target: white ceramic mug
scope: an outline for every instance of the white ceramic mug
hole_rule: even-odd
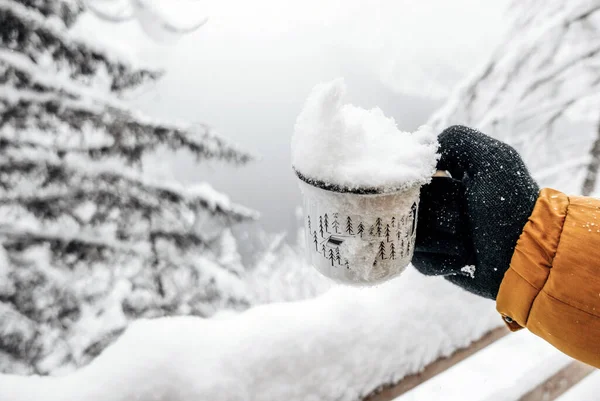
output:
[[[300,184],[304,200],[304,228],[308,258],[311,264],[321,273],[337,282],[356,285],[372,285],[388,280],[401,274],[412,259],[415,241],[420,189],[418,185],[404,190],[390,193],[370,194],[351,192],[342,192],[321,188],[310,184],[301,179]]]

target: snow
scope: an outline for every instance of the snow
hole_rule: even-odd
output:
[[[510,23],[503,41],[494,51],[490,58],[458,87],[443,107],[429,119],[428,124],[438,130],[454,124],[468,125],[511,145],[520,153],[533,175],[541,186],[557,187],[566,192],[581,193],[586,178],[590,178],[583,149],[591,149],[596,136],[597,119],[593,113],[591,120],[575,122],[572,118],[590,116],[585,110],[597,110],[600,99],[597,95],[599,83],[597,65],[600,58],[600,41],[589,27],[597,27],[600,22],[600,8],[596,2],[585,0],[550,2],[515,2],[509,11],[514,17]]]
[[[159,78],[161,73],[139,69],[145,65],[127,57],[135,52],[119,52],[104,45],[99,31],[74,33],[62,22],[63,7],[46,5],[52,2],[0,0],[0,18],[16,30],[0,39],[0,74],[4,79],[0,89],[0,113],[14,109],[0,125],[3,150],[2,175],[0,241],[9,255],[0,264],[0,371],[48,374],[58,374],[82,365],[103,348],[135,317],[169,314],[211,315],[216,309],[248,307],[247,291],[240,275],[243,270],[233,237],[215,235],[235,223],[255,216],[253,211],[235,204],[206,185],[188,191],[188,186],[162,181],[142,172],[142,158],[157,150],[189,150],[200,160],[209,158],[244,163],[251,157],[219,137],[208,127],[199,123],[165,123],[132,109],[122,97],[122,91]],[[210,239],[205,228],[195,233],[198,214],[214,234]],[[0,401],[5,397],[4,388],[0,387]],[[71,25],[76,16],[72,14],[66,24]]]
[[[23,377],[0,375],[1,401],[130,401],[153,401],[240,400],[271,401],[320,400],[355,401],[384,383],[395,382],[406,375],[417,372],[429,363],[479,338],[488,330],[502,324],[491,302],[465,292],[439,278],[424,277],[410,268],[402,277],[375,288],[334,287],[319,297],[303,301],[257,306],[243,313],[208,320],[192,317],[165,318],[135,321],[122,337],[89,365],[70,375],[58,378]]]
[[[278,272],[267,276],[297,291],[266,291],[258,286],[271,286],[257,274],[253,288],[264,293],[255,295],[257,302],[271,302],[276,299],[311,298],[303,301],[260,306],[241,314],[223,313],[217,321],[188,317],[139,321],[113,346],[88,367],[62,378],[29,378],[0,375],[0,401],[136,400],[181,401],[244,399],[263,400],[357,400],[383,383],[394,382],[477,338],[491,328],[501,324],[491,302],[466,293],[439,278],[422,277],[410,268],[401,278],[371,289],[341,288],[317,279],[293,253],[286,259],[263,261]],[[366,110],[344,103],[345,85],[340,80],[317,87],[297,121],[293,165],[309,177],[353,188],[374,187],[388,191],[428,182],[436,162],[435,137],[426,126],[413,133],[400,132],[394,120],[386,117],[380,109]],[[104,109],[146,125],[166,126],[128,109],[125,104],[68,79],[51,74],[20,55],[0,51],[3,62],[31,75],[33,80],[47,86],[48,90],[74,97],[60,102],[62,107],[93,112]],[[107,163],[88,164],[67,157],[63,162],[81,175],[111,174],[152,191],[166,191],[189,200],[202,200],[210,210],[230,210],[249,215],[253,212],[236,206],[206,184],[190,188],[151,179]],[[529,385],[530,371],[540,372],[536,361],[527,360],[515,368],[508,351],[525,353],[535,348],[522,331],[502,352],[481,354],[483,364],[501,366],[513,374],[512,381],[498,380],[488,383],[488,394],[508,399]],[[121,302],[131,291],[131,284],[120,281],[106,302],[115,307],[98,319],[95,308],[84,307],[75,346],[82,350],[96,332],[126,325]],[[232,279],[222,265],[237,271],[234,245],[228,237],[221,243],[225,256],[217,262],[202,256],[195,261],[202,275],[196,287],[209,291],[214,282],[224,282],[227,294],[244,294],[245,283]],[[0,226],[0,234],[76,239],[102,245],[116,245],[93,233],[51,230],[41,231],[24,223],[9,230]],[[457,374],[446,386],[463,382],[455,397],[463,401],[468,384],[487,381],[477,368]],[[54,94],[12,91],[5,93],[11,101],[30,100],[41,104],[59,100]],[[210,148],[224,147],[223,142],[203,128],[195,142],[193,133],[182,132],[180,137]],[[36,15],[24,15],[33,24],[68,41],[74,37],[61,26],[46,24]],[[545,373],[560,366],[564,360],[552,357],[544,360]],[[155,15],[139,16],[140,23],[170,30],[170,26],[155,26]],[[175,132],[192,128],[171,124],[165,128]],[[0,286],[5,273],[0,257]],[[0,8],[13,6],[0,0]],[[41,151],[34,160],[44,162]],[[510,382],[514,387],[508,390],[501,387]],[[0,294],[15,290],[1,287]],[[149,4],[149,0],[138,0],[138,4]],[[19,333],[27,328],[11,327]],[[549,346],[537,338],[535,344]],[[10,326],[13,319],[2,318]],[[302,267],[302,275],[293,270]],[[11,311],[2,310],[5,318]],[[151,295],[140,291],[137,296]],[[430,396],[414,399],[436,399]]]
[[[333,81],[317,85],[312,91],[297,119],[292,144],[292,164],[302,181],[301,185],[307,217],[305,231],[307,249],[311,263],[322,273],[338,282],[356,285],[372,285],[398,276],[411,261],[414,248],[416,220],[420,185],[429,181],[435,172],[437,144],[436,137],[428,127],[422,126],[415,133],[400,132],[393,118],[387,118],[379,108],[368,110],[349,104],[343,104],[347,86],[341,77]]]
[[[14,14],[21,20],[25,22],[36,30],[53,36],[58,40],[64,43],[76,43],[81,46],[81,38],[71,34],[63,22],[59,17],[55,16],[46,17],[36,10],[15,2],[7,0],[0,0],[0,10],[8,11]],[[128,53],[120,53],[115,55],[115,49],[108,49],[100,44],[102,43],[86,37],[85,43],[85,47],[90,49],[106,58],[109,63],[122,64],[125,66],[133,68],[141,68],[145,67],[140,60],[134,58]]]
[[[105,118],[109,123],[116,119],[134,123],[143,127],[145,132],[155,131],[160,128],[164,130],[163,136],[173,136],[175,140],[183,143],[197,152],[203,152],[205,157],[207,152],[236,160],[241,163],[248,161],[255,157],[251,153],[240,150],[237,145],[218,135],[210,128],[202,124],[192,124],[175,121],[167,122],[148,116],[131,108],[123,101],[110,94],[88,87],[71,79],[45,70],[37,65],[26,56],[22,54],[8,50],[0,49],[0,65],[5,64],[26,73],[33,82],[47,88],[51,91],[65,94],[59,103],[64,108],[93,112],[99,109],[105,110]],[[46,93],[26,91],[21,95],[16,94],[12,88],[6,97],[13,102],[22,99],[40,103],[59,100]]]
[[[38,92],[16,87],[12,85],[6,85],[4,84],[0,86],[1,99],[7,101],[8,105],[15,106],[22,102],[33,102],[41,104],[53,102],[61,105],[62,107],[74,110],[100,114],[103,111],[100,105],[81,99],[83,100],[69,98],[56,93]]]
[[[147,36],[162,44],[172,44],[184,35],[195,31],[207,22],[208,18],[202,15],[205,7],[200,8],[197,3],[189,0],[185,1],[177,0],[166,3],[158,0],[123,0],[107,2],[100,2],[92,0],[87,0],[86,5],[96,16],[103,20],[119,23],[136,20]],[[200,13],[201,17],[197,18]]]
[[[232,204],[228,196],[224,194],[217,192],[210,184],[206,183],[196,183],[186,188],[182,185],[180,186],[180,190],[184,191],[192,197],[196,197],[204,200],[209,206],[210,210],[215,210],[219,209],[226,210],[230,209]]]
[[[366,110],[354,105],[344,103],[347,89],[342,77],[327,83],[321,83],[314,87],[296,121],[292,144],[292,163],[297,172],[310,180],[316,180],[350,189],[376,188],[383,193],[428,183],[435,171],[437,144],[435,133],[428,127],[423,126],[413,133],[400,131],[394,119],[385,116],[381,109],[377,108]]]
[[[197,18],[198,13],[189,7],[194,5],[192,3],[182,6],[178,4],[179,7],[173,7],[171,3],[168,7],[164,6],[165,2],[153,0],[130,0],[132,5],[134,16],[148,36],[159,42],[167,43],[171,43],[179,39],[184,35],[192,32],[204,25],[209,19],[205,17]],[[176,10],[179,8],[180,17],[174,16],[172,10]],[[193,17],[196,20],[187,22],[183,21],[185,19],[189,20]]]
[[[10,50],[0,49],[0,59],[2,63],[24,72],[30,77],[32,81],[43,86],[65,94],[65,97],[78,98],[90,105],[95,103],[132,113],[124,102],[108,93],[105,93],[94,88],[90,88],[65,76],[46,70],[42,68],[24,54]]]
[[[515,401],[567,365],[572,359],[561,353],[544,341],[527,331],[523,330],[506,336],[461,362],[396,399],[395,401],[417,401],[432,400],[455,401]],[[587,401],[589,398],[579,398],[578,401]]]
[[[472,265],[468,265],[461,268],[461,271],[465,273],[471,277],[472,278],[476,277],[475,276],[476,266]]]
[[[299,231],[297,239],[299,243],[294,246],[285,243],[286,234],[275,234],[269,240],[265,241],[264,250],[260,252],[255,265],[249,269],[245,278],[253,305],[265,304],[284,301],[288,302],[314,298],[319,295],[324,293],[334,286],[333,282],[319,273],[299,255],[305,255],[304,234]]]
[[[0,224],[0,238],[29,238],[33,240],[39,240],[40,242],[58,240],[62,243],[67,243],[74,241],[96,247],[117,250],[126,253],[141,255],[149,254],[149,249],[145,246],[134,243],[130,244],[123,241],[119,241],[98,235],[98,233],[91,229],[73,232],[64,230],[64,227],[52,227],[44,229],[32,229],[28,224],[13,223],[9,224]]]
[[[257,212],[238,204],[231,202],[227,196],[218,192],[207,183],[198,183],[192,186],[187,186],[175,181],[164,181],[147,175],[133,168],[126,167],[114,160],[95,161],[91,162],[87,159],[78,155],[68,155],[62,159],[49,152],[29,150],[11,150],[5,152],[5,156],[10,157],[11,161],[30,162],[37,165],[60,166],[72,176],[80,180],[105,178],[123,182],[127,184],[129,189],[140,187],[144,188],[147,194],[152,193],[157,197],[157,193],[166,192],[173,199],[182,199],[190,205],[200,203],[205,205],[211,212],[234,216],[241,219],[254,219],[258,218]],[[74,190],[70,188],[49,186],[45,189],[31,188],[27,191],[20,185],[19,190],[15,195],[8,193],[4,194],[5,199],[15,198],[20,199],[27,196],[35,197],[52,196]],[[123,195],[129,192],[121,190]]]
[[[596,400],[600,391],[600,371],[595,371],[585,378],[579,383],[566,392],[560,397],[555,401],[579,401]]]

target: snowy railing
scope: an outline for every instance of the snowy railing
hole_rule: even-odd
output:
[[[442,373],[506,336],[510,332],[504,327],[500,327],[491,331],[467,347],[458,350],[448,357],[441,358],[426,366],[421,372],[404,377],[401,381],[394,385],[383,386],[366,397],[362,401],[391,401]],[[573,361],[551,376],[543,379],[537,386],[519,397],[517,401],[554,401],[593,372],[595,368],[577,361]]]
[[[551,401],[555,400],[564,393],[589,375],[596,369],[594,367],[575,361],[565,367],[532,390],[521,397],[518,401]]]
[[[366,397],[364,401],[389,401],[394,399],[407,392],[437,375],[442,373],[492,343],[508,334],[508,330],[504,327],[500,327],[491,331],[480,339],[474,342],[470,346],[458,350],[448,357],[441,358],[426,366],[421,372],[407,376],[395,385],[382,388],[377,390],[372,394]]]
[[[140,320],[134,321],[121,337],[88,365],[68,375],[57,377],[33,377],[0,375],[0,401],[60,401],[75,400],[98,401],[181,401],[204,400],[236,401],[242,399],[261,401],[302,401],[306,400],[341,401],[441,400],[448,401],[583,401],[597,398],[565,398],[561,395],[591,373],[592,368],[573,361],[527,331],[510,334],[501,324],[491,302],[459,290],[446,281],[423,276],[409,268],[402,280],[393,280],[374,289],[334,287],[319,296],[301,301],[272,303],[256,306],[240,313],[213,319],[186,317]]]

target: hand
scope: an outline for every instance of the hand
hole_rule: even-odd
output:
[[[424,186],[421,191],[415,252],[412,263],[419,271],[428,275],[440,275],[469,291],[487,298],[495,299],[505,272],[508,268],[518,239],[533,209],[540,189],[528,172],[519,154],[510,146],[467,127],[454,126],[445,130],[439,137],[441,158],[438,163],[438,170],[447,171],[453,178],[434,177],[429,185]]]

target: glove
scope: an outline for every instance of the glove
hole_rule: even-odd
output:
[[[518,239],[533,210],[540,189],[530,175],[519,154],[510,146],[485,135],[476,130],[461,126],[454,126],[445,130],[438,138],[441,156],[437,168],[448,172],[452,178],[434,177],[431,183],[423,187],[421,192],[416,242],[413,264],[419,271],[427,275],[440,275],[468,291],[487,298],[496,299],[500,284],[509,265]]]

